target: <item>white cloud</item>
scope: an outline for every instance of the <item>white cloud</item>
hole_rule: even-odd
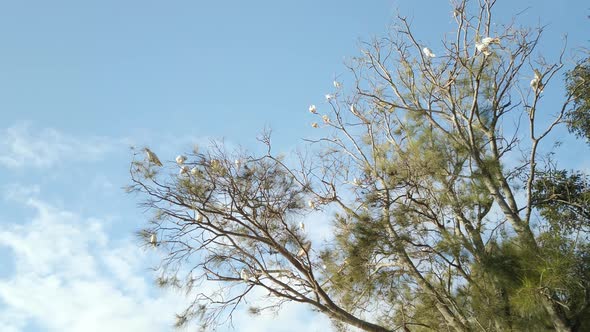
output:
[[[93,137],[89,138],[79,138],[72,136],[66,135],[56,130],[49,128],[36,130],[27,124],[21,124],[0,130],[0,165],[9,168],[17,168],[26,166],[39,168],[50,167],[62,163],[69,163],[83,161],[95,161],[111,150],[116,143],[106,138]]]
[[[20,224],[3,222],[4,227],[0,232],[0,245],[10,248],[14,258],[15,271],[7,279],[0,279],[0,306],[4,307],[0,316],[0,329],[4,331],[17,331],[31,322],[44,330],[63,331],[169,331],[176,311],[180,310],[178,299],[173,299],[170,294],[160,294],[150,289],[151,283],[143,264],[147,264],[145,252],[130,243],[112,243],[103,229],[100,220],[82,218],[70,212],[60,210],[37,199],[29,199],[26,204],[38,213],[32,221]]]
[[[9,247],[9,255],[14,261],[14,271],[9,271],[7,277],[0,278],[0,331],[20,331],[29,325],[38,327],[43,331],[85,332],[102,331],[170,331],[174,320],[174,314],[181,311],[186,300],[178,293],[165,293],[155,288],[149,272],[151,252],[142,249],[129,239],[116,242],[110,239],[102,220],[94,218],[86,218],[69,211],[57,208],[37,198],[40,189],[19,188],[15,193],[5,195],[5,197],[34,211],[35,215],[29,222],[0,221],[4,226],[0,231],[0,248]],[[247,308],[241,308],[233,314],[235,331],[327,331],[331,329],[328,319],[316,313],[311,313],[308,307],[298,304],[286,304],[278,315],[264,314],[253,317],[246,313]],[[24,192],[32,193],[33,197],[20,194]],[[222,331],[231,331],[230,327],[223,327]],[[8,192],[18,187],[8,187]]]

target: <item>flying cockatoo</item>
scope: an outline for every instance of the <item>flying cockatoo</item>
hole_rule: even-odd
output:
[[[538,91],[541,92],[543,91],[543,86],[541,81],[542,77],[541,73],[536,69],[534,69],[534,78],[531,80],[530,85],[532,89],[536,92]]]
[[[187,157],[183,155],[180,155],[176,157],[176,160],[177,164],[181,165],[185,164],[184,163],[187,159]]]
[[[307,251],[308,253],[311,247],[311,241],[306,241],[303,245],[302,247],[298,252],[296,256],[296,257],[301,258],[306,255]]]
[[[309,112],[313,114],[317,114],[317,109],[315,105],[310,105],[309,108]]]
[[[423,51],[423,54],[427,57],[433,58],[437,56],[427,47],[424,47],[422,51]]]
[[[249,282],[250,277],[250,273],[246,269],[242,269],[240,272],[240,278],[245,282]]]
[[[150,240],[149,241],[152,246],[156,247],[158,244],[158,242],[157,237],[155,233],[152,233],[150,237]]]
[[[147,157],[148,161],[158,166],[163,166],[161,162],[155,153],[153,153],[150,149],[146,147],[144,150],[145,150]]]

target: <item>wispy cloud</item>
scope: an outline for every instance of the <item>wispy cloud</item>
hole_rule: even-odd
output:
[[[60,163],[67,163],[85,161],[95,161],[101,158],[115,146],[119,143],[108,138],[94,137],[80,138],[64,134],[54,129],[49,128],[35,129],[30,125],[25,123],[16,125],[5,129],[0,130],[0,165],[8,168],[29,167],[41,168],[53,166]]]

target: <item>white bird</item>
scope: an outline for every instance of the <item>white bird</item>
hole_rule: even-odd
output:
[[[541,81],[542,77],[541,73],[536,69],[534,69],[534,78],[531,80],[530,85],[532,89],[536,92],[538,91],[541,92],[543,91],[543,86]]]
[[[361,185],[361,181],[359,179],[355,178],[353,179],[353,183],[355,186],[359,186]]]
[[[238,169],[239,170],[241,166],[242,161],[239,159],[235,159],[234,163],[236,167],[236,169]]]
[[[490,37],[486,37],[481,40],[481,43],[486,45],[495,44],[500,44],[500,39],[497,37],[494,38]]]
[[[152,233],[150,237],[150,240],[149,241],[151,245],[155,247],[156,245],[157,247],[158,243],[157,237],[155,233]]]
[[[334,98],[334,95],[330,94],[326,94],[325,97],[327,101],[329,101]]]
[[[195,218],[196,222],[200,223],[202,222],[204,218],[202,214],[198,212],[195,213]]]
[[[317,109],[315,105],[310,105],[309,108],[309,112],[313,114],[317,114]]]
[[[193,176],[197,176],[200,172],[200,171],[197,167],[193,167],[190,171],[190,172]]]
[[[242,269],[240,272],[240,276],[243,281],[245,282],[249,282],[250,276],[250,274],[246,269]]]
[[[310,250],[311,246],[311,241],[306,241],[303,245],[302,247],[298,252],[296,256],[296,257],[301,258]]]
[[[180,155],[176,157],[176,162],[180,165],[184,164],[184,163],[187,159],[187,157],[183,155]]]
[[[158,166],[163,166],[161,162],[155,153],[153,153],[150,149],[146,147],[144,150],[145,150],[147,157],[148,161]]]
[[[489,49],[489,44],[481,43],[476,43],[476,48],[478,52],[482,53],[486,56],[487,56],[491,55],[491,51]]]
[[[305,224],[302,222],[299,223],[299,228],[303,231],[305,231]]]
[[[329,119],[328,115],[323,115],[322,118],[324,122],[324,123],[329,124],[330,122],[330,117]]]
[[[308,201],[308,205],[311,209],[315,209],[316,207],[315,203],[311,200]]]
[[[181,175],[188,174],[189,172],[189,167],[185,165],[181,167],[179,173]]]
[[[341,83],[335,80],[334,79],[333,84],[336,89],[340,89],[341,87]]]
[[[319,127],[318,123],[314,122],[310,125],[314,128],[318,128]]]
[[[423,51],[423,54],[427,57],[433,58],[437,56],[427,47],[424,47],[422,51]]]

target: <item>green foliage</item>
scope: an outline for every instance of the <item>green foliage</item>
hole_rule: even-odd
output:
[[[566,113],[566,118],[569,130],[577,136],[586,139],[590,144],[590,57],[579,62],[574,69],[567,73],[566,78],[566,87],[573,100],[573,109]]]

